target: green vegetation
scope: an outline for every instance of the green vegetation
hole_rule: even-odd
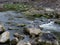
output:
[[[54,14],[56,18],[57,16],[57,18],[60,17],[55,15],[59,15],[54,12],[48,13],[44,12],[44,14],[41,14],[39,10],[44,10],[43,7],[37,9],[33,7],[31,6],[33,5],[23,4],[4,4],[4,6],[3,6],[5,10],[11,10],[18,11],[25,15],[26,17],[27,15],[27,18],[33,19],[42,17],[49,18],[53,18]],[[20,18],[19,16],[18,18]]]
[[[4,4],[4,8],[7,10],[11,10],[20,11],[24,11],[28,10],[30,6],[29,5],[21,4]]]
[[[44,17],[48,19],[53,18],[53,15],[49,15],[43,14],[35,14],[31,15],[27,15],[25,16],[29,19],[33,19],[37,18]]]
[[[26,16],[28,17],[26,18],[31,18],[31,19],[43,17],[48,18],[53,18],[54,13],[48,13],[40,14],[40,11],[39,10],[35,8],[30,5],[26,4],[4,4],[4,8],[7,10],[11,10],[18,11],[25,15]],[[42,7],[41,9],[43,9]]]

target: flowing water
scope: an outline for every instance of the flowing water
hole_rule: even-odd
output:
[[[18,13],[14,11],[8,11],[4,12],[0,12],[0,23],[2,23],[5,27],[6,30],[10,32],[10,39],[11,41],[14,37],[13,38],[13,34],[17,32],[21,34],[23,34],[23,27],[18,27],[15,25],[20,24],[33,25],[35,25],[33,26],[39,28],[40,27],[44,29],[42,30],[49,31],[47,30],[52,31],[58,31],[59,33],[60,29],[60,25],[56,24],[54,24],[54,21],[49,20],[51,19],[42,18],[44,17],[40,18],[36,18],[35,20],[28,20],[28,18],[27,18],[23,15],[20,13]],[[9,27],[14,29],[11,30],[7,29],[10,28]],[[28,36],[24,39],[26,40],[26,39]]]
[[[49,31],[47,30],[51,31],[55,31],[59,32],[60,30],[60,25],[56,24],[54,24],[54,21],[50,21],[52,22],[40,25],[40,27],[44,28],[45,32],[46,30]]]

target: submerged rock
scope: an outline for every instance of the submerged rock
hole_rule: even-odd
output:
[[[7,31],[3,33],[2,33],[0,37],[0,43],[4,43],[8,41],[9,41],[10,37],[10,33]]]
[[[24,39],[24,36],[17,33],[14,33],[14,37],[18,38],[19,39]]]
[[[0,34],[4,32],[5,30],[3,26],[1,24],[0,26]]]
[[[19,27],[23,27],[27,25],[23,24],[18,24],[15,26]]]
[[[13,27],[8,27],[8,30],[19,30],[17,28]]]

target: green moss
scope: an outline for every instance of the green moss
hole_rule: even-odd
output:
[[[35,14],[31,16],[36,17],[38,18],[44,16],[41,14]]]
[[[42,17],[42,14],[36,14],[32,15],[25,15],[27,19],[28,18],[30,20],[35,20],[33,19]]]
[[[7,10],[11,10],[20,11],[25,11],[29,9],[29,5],[19,4],[4,4],[4,8]]]
[[[27,15],[26,14],[27,18],[33,19],[37,18],[44,17],[48,19],[53,18],[53,16],[51,15],[39,14],[36,14],[32,15]]]
[[[46,13],[45,12],[44,17],[49,18],[53,18],[53,14],[51,13]]]

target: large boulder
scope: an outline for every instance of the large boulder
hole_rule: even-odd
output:
[[[16,44],[19,45],[31,45],[30,42],[26,42],[23,40],[20,41]]]
[[[33,27],[29,28],[31,27],[25,27],[24,29],[24,33],[25,32],[30,35],[39,35],[41,32],[42,31],[38,28]]]
[[[0,37],[0,43],[4,43],[8,41],[10,37],[10,33],[7,31],[3,33],[2,33]]]

